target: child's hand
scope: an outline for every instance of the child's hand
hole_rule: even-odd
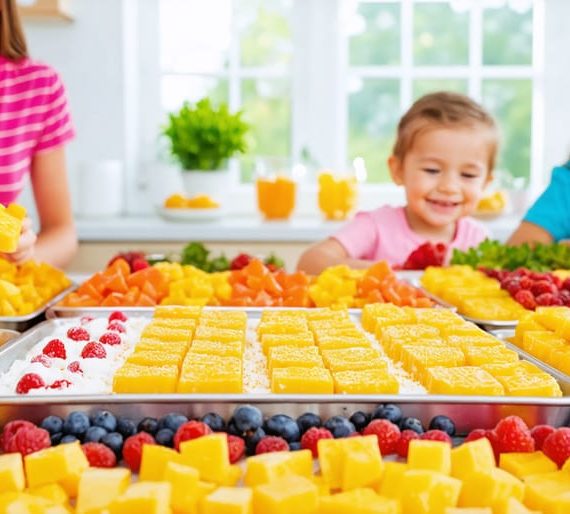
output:
[[[18,246],[15,252],[8,254],[4,254],[3,256],[10,261],[17,264],[32,259],[34,255],[35,245],[38,237],[32,228],[32,220],[29,218],[25,218],[22,222],[22,230]]]

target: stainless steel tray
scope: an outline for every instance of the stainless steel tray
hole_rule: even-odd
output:
[[[44,319],[47,310],[65,297],[69,293],[73,291],[78,286],[73,282],[69,287],[65,289],[34,311],[26,315],[10,317],[4,316],[0,316],[0,328],[3,328],[22,332],[33,326]]]
[[[493,428],[502,417],[514,414],[521,416],[530,427],[539,424],[549,424],[557,427],[567,425],[570,421],[570,402],[562,399],[534,399],[522,398],[435,396],[428,397],[412,396],[334,396],[284,395],[278,398],[272,395],[247,396],[236,395],[116,395],[112,396],[56,397],[0,397],[0,426],[13,419],[25,419],[36,423],[49,414],[64,416],[75,410],[91,411],[97,409],[107,409],[116,414],[138,420],[146,416],[160,417],[170,412],[180,412],[190,417],[197,418],[208,412],[216,412],[228,420],[236,406],[246,404],[258,406],[266,416],[282,413],[295,417],[305,412],[313,412],[325,419],[333,415],[349,415],[358,410],[370,412],[380,403],[398,403],[405,416],[418,417],[425,426],[435,415],[447,415],[456,423],[458,434],[465,434],[475,428]]]

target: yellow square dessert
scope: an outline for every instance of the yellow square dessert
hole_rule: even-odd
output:
[[[324,367],[323,360],[315,346],[300,348],[293,346],[278,346],[270,349],[268,357],[268,369],[270,376],[275,368],[296,367]]]
[[[554,350],[559,349],[570,348],[568,342],[563,338],[549,331],[530,331],[523,334],[523,349],[539,359],[549,362],[551,354]]]
[[[308,331],[308,325],[306,320],[300,319],[293,321],[291,318],[289,321],[281,322],[275,320],[260,322],[257,328],[258,339],[265,334],[294,334],[303,333]]]
[[[451,368],[445,367],[431,367],[426,370],[426,387],[431,394],[490,395],[504,395],[504,388],[495,378],[486,371],[478,367],[469,366]]]
[[[458,348],[428,346],[404,345],[401,349],[401,361],[403,366],[412,376],[421,381],[427,368],[438,366],[451,367],[462,366],[465,361],[463,353]]]
[[[202,311],[202,307],[198,306],[161,306],[155,306],[154,318],[171,318],[186,319],[197,320],[200,316]]]
[[[510,350],[503,346],[494,346],[490,347],[486,346],[478,347],[469,347],[464,349],[466,364],[472,366],[480,366],[484,364],[516,362],[520,359],[516,351]]]
[[[335,391],[332,377],[329,371],[323,368],[307,368],[291,367],[289,368],[279,368],[275,369],[272,375],[271,386],[272,393],[285,394],[331,394]]]
[[[368,369],[387,370],[386,362],[380,359],[380,355],[377,350],[370,348],[365,348],[355,347],[355,348],[328,350],[322,350],[323,360],[327,368],[334,372],[338,371]]]
[[[398,394],[399,390],[399,384],[397,380],[385,370],[364,369],[356,371],[347,371],[333,372],[334,392],[338,394]]]
[[[308,331],[303,333],[293,334],[266,334],[261,336],[261,342],[264,354],[267,354],[270,348],[278,346],[290,346],[303,347],[312,346],[315,344],[313,334]]]
[[[177,387],[176,392],[181,393],[193,394],[204,393],[243,393],[243,377],[241,369],[236,369],[232,366],[225,367],[217,366],[213,366],[209,368],[205,367],[191,367],[182,370]]]
[[[179,371],[178,367],[173,365],[165,366],[142,366],[128,363],[124,365],[116,371],[113,380],[113,392],[118,393],[172,393],[176,391],[176,385]]]
[[[385,353],[394,360],[398,361],[402,360],[402,348],[408,346],[444,347],[449,349],[449,344],[441,338],[424,338],[415,340],[407,339],[392,339],[383,346]]]
[[[372,342],[360,333],[355,336],[327,334],[325,335],[316,335],[315,339],[319,348],[322,352],[330,350],[349,348],[355,348],[359,347],[364,348],[372,348]]]
[[[151,322],[143,330],[141,334],[141,339],[158,339],[167,342],[175,342],[179,341],[184,342],[188,342],[191,340],[193,333],[193,329],[168,328],[167,326],[157,325]]]
[[[148,339],[143,339],[135,347],[135,351],[145,352],[148,351],[161,351],[173,354],[177,354],[183,357],[185,356],[190,345],[190,341],[185,342],[181,341],[171,343],[158,340]]]
[[[178,318],[162,318],[154,318],[151,322],[152,326],[162,326],[171,329],[181,329],[194,331],[196,327],[196,322],[194,319]]]
[[[531,396],[558,397],[562,396],[562,392],[556,380],[551,376],[546,373],[541,374],[531,374],[511,376],[496,377],[499,382],[503,385],[506,394],[510,396]]]
[[[378,327],[375,335],[378,341],[383,345],[387,343],[392,339],[402,340],[411,339],[436,338],[440,336],[440,331],[435,327],[423,324],[413,324],[409,325],[398,325],[386,327]]]
[[[225,329],[214,327],[203,326],[199,325],[196,330],[194,336],[194,340],[201,340],[199,339],[222,342],[235,341],[245,341],[245,332],[242,330]]]
[[[238,340],[234,341],[220,342],[216,341],[198,340],[195,339],[192,343],[191,350],[194,353],[201,353],[222,356],[231,356],[238,357],[242,356],[244,349],[243,341]]]
[[[180,369],[184,356],[179,353],[171,353],[166,351],[162,351],[159,349],[155,351],[151,350],[142,351],[137,349],[136,351],[127,358],[126,363],[145,366],[164,366],[173,365]]]

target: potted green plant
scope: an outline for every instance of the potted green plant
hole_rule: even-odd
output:
[[[250,126],[242,119],[242,112],[230,113],[228,105],[222,102],[217,108],[213,106],[209,98],[203,98],[194,105],[186,101],[178,111],[169,114],[169,120],[163,131],[170,144],[170,152],[173,158],[181,167],[184,186],[188,195],[205,194],[219,198],[228,181],[228,159],[247,150],[247,134]]]

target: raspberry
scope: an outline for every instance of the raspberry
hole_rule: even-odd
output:
[[[101,359],[106,357],[106,351],[101,343],[95,342],[88,342],[84,347],[81,353],[81,357],[85,359],[90,358],[97,358]]]
[[[547,280],[541,280],[534,282],[530,290],[536,297],[546,293],[556,293],[557,289],[554,284]]]
[[[486,437],[486,433],[487,431],[483,429],[473,429],[467,436],[464,441],[464,443],[466,443],[480,439]]]
[[[91,467],[106,468],[112,468],[116,466],[117,460],[113,451],[102,443],[93,442],[89,442],[82,445],[82,449]]]
[[[379,448],[382,455],[387,455],[395,452],[396,444],[400,438],[400,429],[393,423],[385,419],[375,419],[369,423],[369,425],[362,431],[363,435],[375,435],[377,436]]]
[[[90,336],[87,330],[82,327],[71,327],[67,332],[67,337],[72,340],[77,341],[89,341],[90,337]]]
[[[122,333],[126,333],[126,329],[123,324],[117,321],[116,321],[109,323],[106,330],[110,331],[114,331]]]
[[[80,321],[81,325],[85,325],[89,323],[94,320],[94,317],[92,316],[87,315],[82,317],[81,316]]]
[[[561,286],[561,289],[570,291],[570,277],[565,279]]]
[[[310,449],[314,458],[318,457],[318,441],[321,439],[332,439],[333,437],[332,433],[328,430],[324,428],[311,427],[309,430],[304,433],[301,439],[301,449]],[[355,431],[354,434],[361,435],[356,432]]]
[[[552,306],[563,305],[563,302],[561,298],[550,293],[544,293],[536,297],[536,301],[537,305],[544,306]]]
[[[556,463],[559,467],[563,466],[570,456],[570,428],[564,427],[558,429],[553,433],[548,436],[544,442],[542,450],[545,454],[548,457]]]
[[[4,427],[2,433],[2,449],[4,453],[10,453],[9,445],[11,440],[20,429],[25,428],[34,428],[36,425],[28,421],[22,420],[15,420],[7,423]]]
[[[570,291],[564,289],[560,291],[559,296],[561,300],[562,300],[565,306],[569,307],[570,305]]]
[[[9,442],[7,450],[10,452],[19,452],[24,456],[51,446],[49,431],[34,426],[32,427],[23,427],[18,430]]]
[[[550,434],[555,432],[555,430],[552,426],[548,425],[537,425],[531,429],[531,435],[535,442],[535,448],[538,452],[538,450],[542,450],[544,442]]]
[[[99,341],[104,344],[113,345],[117,345],[121,344],[121,336],[116,332],[105,332],[99,339]]]
[[[179,446],[182,442],[204,436],[212,433],[211,428],[206,424],[202,422],[193,420],[185,423],[180,426],[176,432],[174,438],[174,447],[179,451]]]
[[[47,386],[51,389],[63,389],[68,387],[72,385],[71,381],[64,379],[60,379],[62,380],[57,380],[53,382],[50,386]]]
[[[421,436],[416,432],[412,430],[402,430],[400,437],[396,444],[395,449],[396,453],[401,457],[406,458],[408,455],[409,445],[411,440],[420,439]]]
[[[108,320],[109,323],[116,321],[127,322],[128,318],[123,312],[119,311],[114,311],[109,315]]]
[[[64,344],[61,340],[57,339],[53,339],[48,342],[42,351],[43,354],[49,357],[55,358],[66,359],[66,350]]]
[[[528,276],[522,276],[519,283],[522,290],[531,290],[532,287],[534,283]]]
[[[35,389],[39,389],[44,388],[46,384],[42,378],[38,375],[34,373],[27,373],[21,377],[17,384],[16,389],[16,394],[27,394],[30,390]]]
[[[70,363],[67,368],[70,372],[83,374],[83,372],[78,361],[74,361]]]
[[[141,432],[137,434],[129,437],[125,441],[123,447],[122,454],[125,461],[129,467],[133,472],[138,472],[140,467],[141,462],[142,448],[144,444],[149,444],[151,445],[156,444],[155,439],[149,434],[145,432]]]
[[[514,299],[526,309],[530,310],[534,310],[537,305],[535,299],[533,295],[529,290],[524,289],[519,291],[514,295]]]
[[[448,443],[452,446],[452,439],[447,433],[440,430],[434,429],[435,430],[430,430],[421,435],[421,439],[424,440],[439,441]]]
[[[289,446],[286,440],[281,437],[277,436],[266,436],[261,439],[257,444],[255,450],[256,455],[267,453],[283,451],[289,451]]]
[[[535,444],[530,431],[524,421],[519,416],[509,416],[499,421],[495,429],[497,436],[499,453],[522,452],[533,452],[535,448]]]
[[[228,435],[228,443],[230,463],[234,464],[240,460],[245,454],[245,441],[241,437],[232,435]]]
[[[501,284],[502,288],[507,290],[511,296],[515,296],[521,289],[520,281],[521,280],[516,277],[512,277],[507,279]]]
[[[45,355],[43,354],[39,354],[31,359],[31,362],[34,363],[38,362],[42,364],[44,366],[49,368],[51,366],[51,362],[49,358]]]
[[[131,272],[135,273],[134,272],[142,270],[150,267],[150,265],[146,259],[139,258],[132,260],[131,268]]]

